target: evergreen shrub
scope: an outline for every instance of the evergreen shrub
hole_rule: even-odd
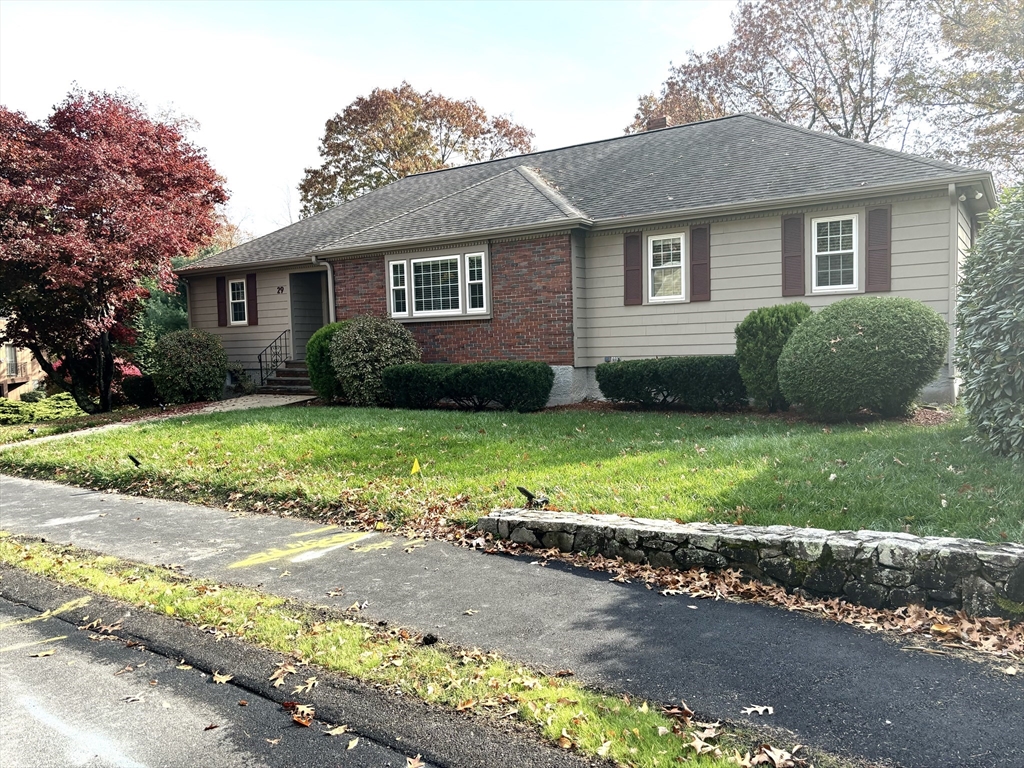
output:
[[[331,360],[331,341],[336,333],[346,326],[346,321],[329,324],[317,330],[309,339],[306,346],[306,356],[305,360],[311,385],[321,400],[328,402],[343,398],[344,394]]]
[[[633,403],[648,408],[669,406],[700,411],[726,410],[743,405],[747,396],[736,358],[731,355],[714,356],[693,356],[625,361],[597,365],[596,376],[603,395],[611,401]]]
[[[1004,191],[1000,206],[981,230],[975,247],[964,263],[962,280],[959,287],[957,361],[963,381],[963,401],[980,440],[992,451],[1017,457],[1024,456],[1024,185]]]
[[[185,403],[218,400],[222,397],[228,365],[227,357],[220,339],[212,333],[196,329],[189,329],[168,334],[157,340],[155,347],[155,367],[152,375],[159,397],[166,403]]]
[[[735,328],[737,363],[748,395],[757,407],[767,407],[770,412],[787,409],[788,405],[780,389],[778,379],[778,359],[787,341],[795,328],[812,314],[811,307],[802,301],[760,308],[753,311]]]
[[[382,372],[390,366],[416,362],[420,360],[420,350],[413,336],[405,326],[393,319],[370,316],[357,316],[346,323],[344,327],[334,334],[330,342],[330,358],[345,398],[351,404],[357,406],[383,406],[389,404],[390,397],[382,382]]]
[[[939,314],[919,301],[901,297],[852,297],[829,305],[800,324],[792,333],[779,358],[778,375],[781,390],[788,401],[802,404],[809,413],[821,417],[843,417],[864,408],[884,416],[906,415],[921,388],[934,379],[945,358],[948,342],[948,326]]]

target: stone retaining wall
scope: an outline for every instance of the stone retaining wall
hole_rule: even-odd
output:
[[[524,545],[622,558],[628,562],[680,569],[703,567],[712,569],[737,568],[763,580],[822,597],[844,597],[852,602],[878,608],[917,604],[966,610],[970,615],[1024,618],[1024,546],[1014,543],[990,544],[975,540],[868,531],[835,531],[784,526],[762,527],[699,523],[688,524],[606,515],[581,515],[556,512],[514,509],[496,511],[478,521],[477,529]]]

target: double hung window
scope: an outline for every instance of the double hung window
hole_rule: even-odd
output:
[[[813,291],[825,293],[856,290],[858,271],[858,223],[856,214],[847,216],[813,219],[811,224],[812,250]]]
[[[649,300],[653,302],[671,300],[679,300],[684,298],[684,236],[680,234],[653,236],[648,238],[649,288]]]
[[[487,313],[488,278],[485,252],[432,257],[391,260],[388,263],[389,277],[390,310],[393,317],[406,318],[453,316]]]
[[[243,280],[230,280],[229,285],[230,322],[232,325],[241,324],[247,324],[246,282]]]

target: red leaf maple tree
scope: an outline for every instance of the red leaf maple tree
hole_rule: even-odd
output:
[[[4,341],[30,350],[50,378],[68,390],[86,412],[110,411],[115,343],[131,339],[130,324],[141,310],[141,300],[149,296],[143,281],[152,281],[163,290],[172,289],[171,257],[190,253],[211,239],[216,227],[216,207],[228,199],[223,183],[201,149],[188,142],[179,125],[150,118],[141,106],[121,95],[73,90],[42,124],[0,105],[0,315],[7,319]]]

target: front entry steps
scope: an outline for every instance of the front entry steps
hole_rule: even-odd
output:
[[[290,360],[285,362],[283,367],[277,369],[275,373],[267,379],[265,383],[257,389],[257,394],[308,395],[314,396],[315,392],[311,386],[305,361]]]

